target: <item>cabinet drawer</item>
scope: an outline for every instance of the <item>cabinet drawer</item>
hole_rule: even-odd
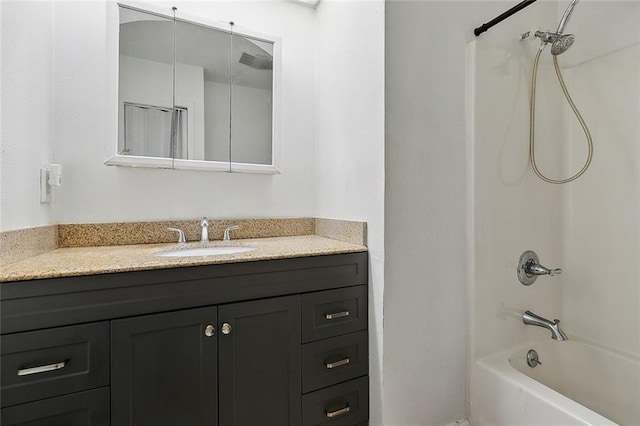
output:
[[[367,286],[358,286],[334,290],[330,290],[303,295],[302,310],[302,337],[304,343],[367,329]]]
[[[69,426],[109,426],[109,388],[96,389],[15,406],[3,409],[0,422],[4,426],[56,426],[60,425]]]
[[[1,361],[1,398],[3,407],[74,392],[109,385],[109,323],[103,322],[83,325],[64,327],[6,335],[2,336]]]
[[[308,392],[366,375],[368,371],[368,346],[367,331],[363,331],[305,344],[303,348],[303,392]]]
[[[368,376],[358,379],[310,393],[303,396],[303,426],[312,426],[329,424],[333,426],[350,426],[357,425],[368,420],[369,403],[368,396]]]

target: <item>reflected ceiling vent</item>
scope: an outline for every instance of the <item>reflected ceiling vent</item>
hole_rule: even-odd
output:
[[[257,70],[273,70],[273,59],[271,56],[259,54],[253,55],[243,52],[240,58],[239,62]]]

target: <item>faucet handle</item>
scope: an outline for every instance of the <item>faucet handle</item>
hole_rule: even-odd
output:
[[[520,282],[524,285],[531,285],[536,280],[537,276],[544,275],[554,276],[562,273],[562,268],[548,268],[540,264],[537,254],[532,251],[525,251],[520,257],[517,270],[517,275]]]
[[[223,242],[230,241],[230,231],[234,230],[241,229],[241,226],[237,225],[231,225],[233,226],[226,227],[224,231],[223,240],[222,239]]]
[[[563,269],[559,268],[551,269],[546,267],[531,260],[525,264],[525,272],[531,275],[548,275],[552,276],[561,274]]]
[[[177,232],[178,234],[178,243],[180,244],[184,244],[186,243],[185,232],[180,229],[168,227],[167,230],[173,232]]]

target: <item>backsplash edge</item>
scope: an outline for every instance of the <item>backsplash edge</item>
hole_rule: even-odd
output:
[[[47,225],[36,227],[0,232],[0,266],[4,266],[10,264],[54,250],[58,248],[58,225]]]

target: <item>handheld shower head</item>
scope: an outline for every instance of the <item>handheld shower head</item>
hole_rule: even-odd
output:
[[[572,0],[571,2],[563,14],[559,23],[558,28],[556,32],[557,35],[562,35],[571,15],[575,6],[578,2],[580,0]]]
[[[556,36],[552,43],[551,50],[552,55],[556,56],[562,54],[571,47],[575,40],[574,36],[571,34],[564,35],[563,33],[571,15],[575,6],[579,0],[572,0],[571,2],[563,14],[559,23],[558,28],[556,32]]]
[[[555,56],[559,55],[563,53],[571,47],[575,40],[574,35],[570,34],[563,35],[559,34],[552,43],[551,50],[551,54]]]
[[[563,34],[566,26],[575,6],[579,0],[572,0],[571,2],[563,14],[559,23],[558,28],[555,34],[551,33],[547,33],[547,39],[542,39],[546,42],[552,43],[551,50],[552,55],[556,56],[562,54],[572,46],[575,40],[574,34]]]

